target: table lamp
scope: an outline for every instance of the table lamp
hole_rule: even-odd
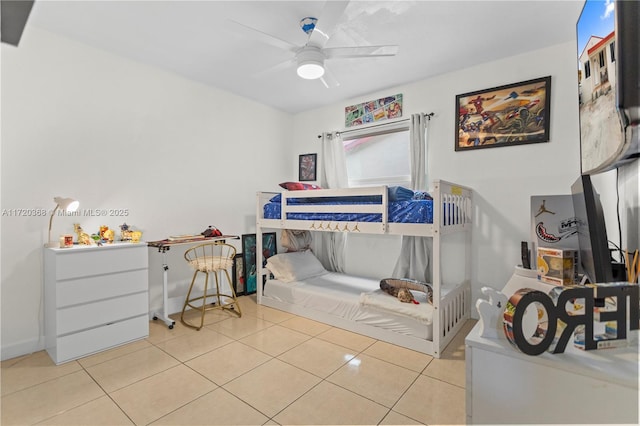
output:
[[[48,235],[48,241],[44,246],[48,248],[59,247],[59,242],[52,242],[51,237],[52,224],[53,218],[56,212],[59,208],[64,210],[66,212],[73,212],[78,209],[79,203],[77,200],[70,198],[54,197],[54,202],[56,202],[56,206],[52,212],[49,222]]]

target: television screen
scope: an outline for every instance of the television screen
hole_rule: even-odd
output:
[[[593,186],[589,175],[582,175],[571,187],[578,238],[580,272],[585,274],[591,283],[604,283],[614,281],[611,257],[609,252],[604,213],[599,197]]]
[[[583,174],[605,171],[637,158],[639,154],[638,127],[640,105],[639,52],[640,29],[638,24],[640,5],[639,1],[609,0],[586,0],[577,23],[577,39],[580,130],[581,148],[581,169]]]

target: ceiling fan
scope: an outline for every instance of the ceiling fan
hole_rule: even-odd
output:
[[[304,79],[319,79],[326,87],[339,86],[338,82],[326,66],[325,61],[340,58],[365,58],[389,56],[395,56],[399,50],[397,45],[360,46],[342,47],[324,47],[332,35],[349,1],[327,1],[319,17],[306,17],[300,20],[300,27],[309,36],[305,45],[299,46],[270,34],[234,21],[235,29],[259,41],[289,51],[294,55],[291,59],[258,73],[263,74],[281,70],[295,65],[298,76]]]

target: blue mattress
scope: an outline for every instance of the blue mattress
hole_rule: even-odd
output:
[[[397,201],[389,202],[388,213],[388,221],[394,223],[433,223],[433,200],[417,200]],[[381,222],[382,218],[380,214],[344,213],[324,213],[287,213],[287,219],[292,220],[344,221],[349,222]],[[281,204],[276,197],[276,201],[271,201],[264,206],[264,219],[281,219]],[[325,201],[319,204],[328,205],[333,205],[356,204],[355,200],[348,200],[344,202]],[[313,203],[307,203],[302,199],[298,198],[294,203],[300,205],[319,205],[317,197]],[[358,200],[357,204],[364,204],[362,200]],[[377,202],[372,200],[367,202],[373,204]],[[379,200],[376,204],[380,204]]]

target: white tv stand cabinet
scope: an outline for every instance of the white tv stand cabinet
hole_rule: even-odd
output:
[[[70,248],[44,248],[45,321],[46,349],[54,362],[59,364],[133,341],[148,337],[149,330],[148,261],[147,245],[143,243],[115,243],[102,246],[89,246],[75,245]]]
[[[545,353],[537,356],[527,356],[511,345],[503,334],[499,334],[497,339],[480,337],[480,323],[466,336],[466,400],[467,424],[638,424],[639,395],[638,390],[638,356],[637,331],[635,337],[635,343],[624,348],[581,351],[569,343],[562,354]],[[526,287],[543,290],[545,285],[532,278],[519,275],[517,271],[502,291],[508,298],[519,288]],[[554,286],[547,286],[548,291]]]

